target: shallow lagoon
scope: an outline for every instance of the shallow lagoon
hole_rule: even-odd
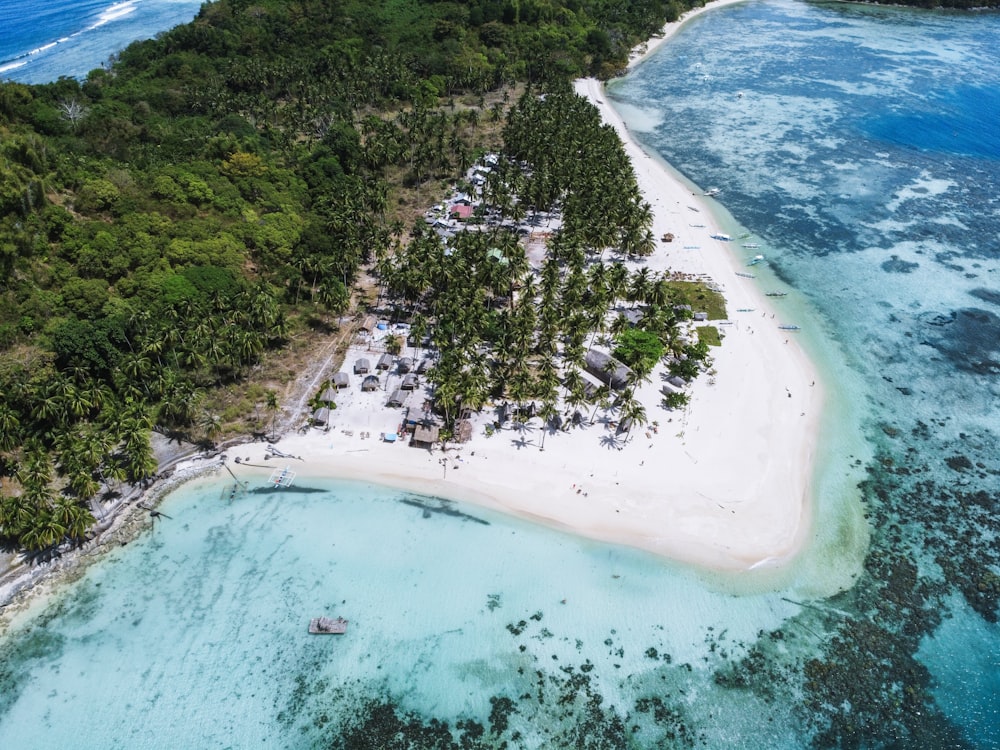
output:
[[[712,706],[695,698],[710,687],[711,672],[725,659],[742,653],[759,631],[776,628],[800,607],[774,593],[737,596],[712,591],[701,579],[643,553],[582,540],[467,506],[449,506],[459,514],[438,513],[404,502],[414,497],[367,485],[300,480],[314,492],[248,493],[228,504],[226,482],[220,477],[189,483],[166,499],[153,529],[96,566],[4,645],[0,737],[22,746],[131,747],[181,746],[286,747],[326,746],[373,699],[387,699],[401,712],[491,725],[492,699],[509,698],[517,704],[505,735],[522,746],[543,747],[579,727],[587,715],[586,695],[603,696],[597,716],[634,713],[637,699],[668,694],[709,733],[713,712],[741,712],[739,704]],[[321,613],[348,617],[349,633],[342,637],[309,636],[308,619]],[[752,747],[775,747],[775,738],[762,735]],[[557,702],[568,690],[574,697],[557,710]],[[572,674],[580,684],[559,685]],[[790,633],[789,647],[803,642]],[[649,726],[650,739],[663,732]]]

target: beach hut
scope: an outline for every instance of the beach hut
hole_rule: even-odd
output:
[[[404,406],[408,393],[400,389],[396,389],[387,401],[386,405],[391,408]]]
[[[400,357],[397,363],[397,371],[401,374],[409,373],[411,371],[413,364],[412,358],[408,357]]]
[[[377,390],[380,388],[380,384],[378,376],[374,375],[367,375],[364,379],[361,387],[362,391],[369,392]]]
[[[421,424],[415,428],[413,437],[411,441],[411,446],[418,447],[425,447],[429,449],[438,441],[439,435],[439,427],[431,424]]]
[[[371,315],[367,315],[363,320],[361,324],[361,330],[362,332],[370,335],[374,330],[376,325],[376,318]]]
[[[625,388],[632,374],[631,369],[608,354],[592,348],[586,355],[584,364],[586,371],[605,384],[616,390],[621,390]]]
[[[319,396],[319,400],[323,402],[330,403],[336,401],[336,393],[331,387],[327,387]]]
[[[330,409],[326,407],[320,407],[313,412],[312,419],[315,425],[323,426],[329,423]]]
[[[700,321],[708,321],[708,312],[695,312],[693,315],[693,320],[697,322]]]
[[[333,375],[332,384],[334,389],[343,389],[349,387],[349,377],[347,373],[343,372],[338,372]]]
[[[387,352],[381,355],[376,366],[377,370],[387,370],[391,368],[393,363],[393,356]]]
[[[424,374],[429,367],[431,363],[428,359],[422,359],[416,368],[415,372],[418,374]]]
[[[407,373],[404,377],[400,386],[400,390],[409,391],[416,390],[419,386],[418,377],[413,373]]]
[[[354,365],[354,373],[359,375],[362,374],[366,374],[370,372],[370,361],[366,358],[359,358]]]

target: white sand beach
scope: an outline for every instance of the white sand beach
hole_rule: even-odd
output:
[[[241,465],[229,464],[238,477],[253,484],[266,481],[272,468],[287,465],[303,480],[309,475],[331,475],[389,485],[429,495],[477,503],[588,537],[634,546],[676,560],[716,570],[735,571],[778,566],[794,557],[809,534],[811,512],[810,481],[824,395],[815,370],[791,333],[777,329],[781,320],[752,281],[735,274],[746,269],[734,246],[708,237],[720,231],[705,203],[634,143],[617,113],[605,103],[598,80],[577,81],[577,90],[598,106],[606,121],[617,129],[634,164],[640,188],[654,209],[654,235],[675,234],[673,243],[660,243],[654,256],[645,263],[652,271],[672,270],[709,277],[723,289],[730,317],[722,347],[713,349],[716,374],[700,376],[690,389],[691,402],[683,412],[661,409],[658,376],[636,391],[658,428],[636,427],[629,442],[616,441],[607,416],[567,431],[546,432],[543,450],[541,419],[532,419],[524,430],[504,429],[487,438],[484,427],[495,418],[491,411],[476,418],[474,438],[464,445],[450,444],[445,452],[380,441],[379,434],[396,430],[403,410],[384,408],[387,392],[360,393],[360,377],[354,375],[332,414],[330,429],[286,436],[274,447],[301,460],[264,457],[268,447],[257,443],[238,447]],[[378,358],[379,348],[360,343],[347,354],[343,370],[349,373],[357,357]],[[423,397],[415,392],[408,403],[418,411]],[[659,41],[668,37],[680,24],[671,24]],[[698,245],[697,253],[683,248]]]

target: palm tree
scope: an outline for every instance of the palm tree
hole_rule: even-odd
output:
[[[269,389],[266,393],[266,402],[265,407],[270,414],[271,438],[272,441],[276,439],[275,429],[277,413],[280,405],[277,394],[275,391]]]

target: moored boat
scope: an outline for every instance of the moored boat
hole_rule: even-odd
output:
[[[764,255],[758,254],[749,261],[747,265],[752,266],[760,263],[765,260]]]
[[[309,632],[312,634],[342,634],[346,633],[348,621],[341,617],[334,618],[322,617],[318,617],[311,620],[309,626]]]
[[[768,292],[767,291],[766,296],[771,297],[782,297],[787,296],[787,292],[783,292],[773,291],[772,292]]]

